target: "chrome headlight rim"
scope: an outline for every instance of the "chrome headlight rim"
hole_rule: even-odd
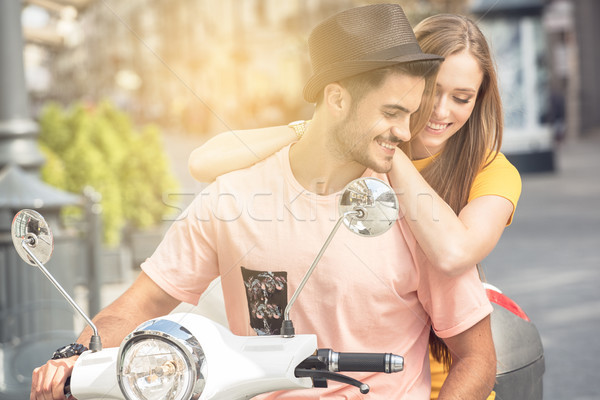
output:
[[[193,334],[177,322],[166,319],[156,319],[145,322],[141,325],[124,339],[119,350],[117,360],[117,376],[119,385],[122,392],[126,399],[131,400],[138,400],[137,397],[133,398],[128,397],[126,390],[124,387],[123,376],[124,360],[127,353],[133,345],[145,340],[158,340],[173,346],[183,354],[186,365],[192,376],[188,383],[187,387],[177,399],[194,399],[198,398],[204,389],[206,382],[206,360],[201,346]]]

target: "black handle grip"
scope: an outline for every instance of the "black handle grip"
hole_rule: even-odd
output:
[[[339,371],[353,371],[376,372],[386,372],[386,354],[380,353],[339,353],[338,364]]]
[[[310,377],[313,381],[314,387],[327,387],[327,380],[333,380],[359,387],[362,394],[369,392],[369,386],[349,377],[336,373],[341,371],[356,372],[372,372],[395,373],[403,370],[404,366],[404,357],[388,353],[342,353],[336,352],[330,349],[325,348],[323,349],[318,349],[316,353],[303,360],[295,369],[296,377]]]
[[[325,349],[318,349],[316,354],[309,357],[299,364],[297,368],[323,370],[328,370],[331,372],[374,372],[393,373],[402,371],[404,368],[404,357],[389,353],[343,353],[324,348]]]
[[[403,370],[404,366],[404,357],[388,353],[351,353],[335,352],[328,349],[321,349],[317,352],[320,357],[328,366],[330,371],[337,372],[347,371],[350,372],[374,372],[395,373]]]

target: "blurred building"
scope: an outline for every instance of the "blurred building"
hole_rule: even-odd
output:
[[[95,102],[103,98],[113,99],[120,107],[129,110],[139,121],[151,121],[193,132],[209,132],[283,122],[291,115],[310,115],[300,97],[304,79],[310,72],[305,44],[306,34],[321,17],[352,5],[351,1],[325,2],[321,1],[233,0],[216,1],[194,0],[132,0],[125,2],[89,1],[81,5],[68,33],[58,38],[48,33],[45,49],[36,56],[45,61],[45,72],[38,68],[37,78],[31,80],[33,97],[43,92],[45,96],[37,96],[40,104],[49,98],[67,104],[77,99]],[[47,5],[64,1],[29,1],[31,6],[44,8],[59,19],[65,13]]]
[[[579,103],[578,131],[582,134],[598,134],[600,130],[600,85],[600,45],[597,40],[600,36],[600,3],[596,0],[571,0],[572,23],[570,27],[564,29],[568,48],[573,53],[567,57],[574,63],[574,75],[579,76],[579,81],[575,86],[573,96]],[[561,1],[555,0],[555,2],[562,3]]]
[[[495,49],[501,79],[512,80],[507,74],[513,74],[512,82],[500,82],[506,87],[520,82],[531,91],[520,99],[509,94],[503,101],[507,109],[506,117],[508,127],[521,117],[532,121],[536,118],[538,126],[547,126],[551,129],[553,140],[557,141],[600,132],[600,114],[596,110],[600,109],[600,77],[597,72],[600,64],[600,48],[597,41],[600,36],[600,2],[595,0],[470,0],[470,11],[478,16],[478,21],[491,42],[496,40],[501,49]],[[536,69],[528,71],[526,64],[515,75],[511,66],[530,58],[529,64]],[[538,77],[529,81],[517,74],[534,74]],[[517,108],[513,101],[521,102]],[[533,105],[534,111],[527,111]]]
[[[196,133],[214,133],[228,129],[283,123],[293,119],[309,118],[313,107],[301,99],[302,88],[310,73],[306,42],[309,30],[324,18],[344,9],[374,2],[354,0],[221,0],[130,0],[126,2],[83,0],[26,0],[25,13],[32,15],[45,11],[47,16],[37,29],[37,37],[29,30],[30,87],[34,105],[38,108],[48,99],[67,104],[79,99],[93,103],[105,98],[111,99],[121,107],[128,110],[141,122],[157,122],[170,128]],[[450,3],[438,0],[429,2],[407,0],[402,3],[406,10],[419,17],[431,12],[433,3]],[[456,7],[467,0],[450,2]],[[40,40],[41,32],[45,33],[44,44]]]
[[[87,0],[24,0],[27,21],[36,21],[33,26],[25,24],[27,73],[34,110],[49,99],[68,104],[78,99],[94,103],[103,98],[109,98],[132,113],[140,122],[158,122],[167,127],[189,132],[211,134],[231,128],[246,128],[309,117],[312,109],[300,97],[303,85],[310,73],[306,44],[307,34],[313,26],[327,16],[346,8],[377,2],[373,0],[220,0],[130,0],[126,2]],[[521,16],[521,22],[497,23],[489,30],[510,33],[512,40],[531,40],[530,47],[535,50],[534,63],[525,64],[534,69],[515,71],[502,66],[507,80],[513,74],[535,73],[542,78],[530,85],[534,94],[506,100],[508,125],[522,119],[548,126],[555,138],[575,136],[592,130],[600,124],[598,109],[599,96],[597,69],[599,51],[593,51],[599,28],[594,21],[600,14],[598,1],[592,0],[403,0],[402,4],[413,24],[425,16],[439,12],[475,13],[484,25],[499,15]],[[516,59],[501,57],[504,63],[517,63]],[[533,98],[537,103],[535,110],[529,110]],[[506,40],[507,51],[516,51]],[[518,55],[528,56],[526,47]],[[537,19],[525,18],[535,14]]]
[[[494,0],[474,0],[471,9],[488,41],[497,65],[500,93],[503,101],[504,119],[504,133],[502,150],[521,172],[540,171],[550,171],[554,169],[554,132],[553,123],[549,119],[550,112],[549,69],[547,55],[548,45],[542,22],[544,6],[543,0],[527,0],[498,2]]]
[[[503,151],[521,172],[554,170],[554,150],[562,141],[595,132],[600,132],[600,119],[596,111],[600,105],[599,98],[600,80],[597,73],[598,57],[597,45],[592,41],[600,35],[600,28],[595,21],[600,17],[600,3],[596,1],[575,0],[471,0],[470,7],[489,42],[497,62],[499,80],[505,115],[505,128],[503,144]]]

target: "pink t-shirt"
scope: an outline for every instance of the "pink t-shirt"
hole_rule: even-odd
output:
[[[278,334],[285,306],[338,219],[337,205],[340,193],[323,196],[306,191],[294,178],[289,163],[289,146],[274,155],[253,167],[224,175],[204,190],[172,226],[154,254],[141,266],[145,273],[169,294],[182,301],[195,304],[214,277],[220,276],[230,330],[237,335]],[[404,221],[400,221],[384,234],[374,237],[360,237],[341,226],[290,312],[297,334],[312,333],[317,335],[319,347],[350,352],[389,352],[405,356],[405,371],[391,375],[367,373],[348,374],[370,385],[372,390],[364,399],[429,399],[428,339],[431,323],[439,337],[449,337],[461,333],[489,314],[492,310],[475,270],[456,278],[445,277],[431,268]],[[330,382],[328,388],[273,393],[263,397],[270,399],[363,399],[357,388]],[[367,170],[364,174],[387,181],[386,176]]]

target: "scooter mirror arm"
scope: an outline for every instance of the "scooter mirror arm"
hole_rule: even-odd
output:
[[[308,280],[337,231],[344,220],[346,218],[350,216],[356,216],[361,217],[366,214],[365,210],[360,207],[356,207],[354,210],[348,211],[341,215],[319,252],[294,293],[284,311],[284,320],[282,323],[281,333],[283,337],[290,338],[295,335],[293,324],[289,317],[289,313],[292,306]]]
[[[21,246],[38,267],[53,284],[74,309],[83,317],[92,330],[93,334],[88,347],[93,352],[102,350],[102,343],[96,326],[91,320],[55,279],[33,253],[28,246],[35,245],[36,237],[27,237],[21,242]]]

